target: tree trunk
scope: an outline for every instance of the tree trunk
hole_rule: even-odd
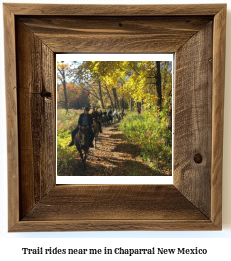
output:
[[[65,104],[65,108],[67,112],[68,110],[68,103],[67,92],[66,88],[65,73],[65,69],[63,72],[63,82],[62,80],[64,92]]]
[[[165,86],[166,88],[165,84],[166,86],[166,79],[167,67],[168,65],[166,61],[164,63],[164,72],[162,76],[164,76],[163,79],[163,93],[165,90]]]
[[[134,104],[132,97],[130,97],[130,109],[132,112]]]
[[[63,84],[64,98],[64,106],[67,112],[68,110],[68,101],[67,94],[66,85],[65,76],[66,78],[65,73],[65,68],[63,67],[59,69],[58,70],[62,78],[61,77],[62,86]]]
[[[140,115],[141,111],[141,107],[142,103],[141,102],[137,102],[137,111]]]
[[[114,108],[113,101],[110,94],[108,89],[106,84],[106,88],[107,94],[110,100],[113,111],[114,111]]]
[[[115,104],[115,108],[118,109],[119,108],[119,104],[117,95],[116,88],[113,88],[113,92]]]
[[[158,98],[157,105],[160,111],[162,108],[162,99],[161,84],[161,80],[160,65],[160,61],[157,61],[156,63],[157,67],[156,80],[156,84],[157,94]]]
[[[101,82],[99,81],[98,85],[99,83],[99,94],[101,103],[102,109],[104,109],[104,105],[103,101],[102,94]]]
[[[121,107],[124,109],[125,106],[124,97],[121,99]]]
[[[170,105],[170,109],[168,113],[168,131],[169,129],[172,133],[172,98],[171,96]]]

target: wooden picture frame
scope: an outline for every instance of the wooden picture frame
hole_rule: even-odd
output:
[[[83,5],[13,4],[3,3],[4,15],[5,66],[7,115],[8,171],[8,231],[13,232],[34,231],[147,230],[222,230],[222,199],[221,195],[222,177],[223,104],[224,94],[226,8],[226,4],[190,5]],[[174,176],[174,185],[55,185],[56,167],[56,153],[55,149],[56,139],[55,100],[56,94],[55,77],[55,53],[175,53],[175,81]]]

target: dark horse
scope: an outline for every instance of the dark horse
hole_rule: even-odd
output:
[[[94,118],[93,120],[92,131],[94,132],[95,146],[96,149],[96,142],[98,137],[99,131],[99,126],[96,120]]]
[[[86,164],[87,154],[89,150],[89,141],[88,128],[83,126],[79,127],[79,130],[75,136],[74,141],[74,143],[76,147],[80,154],[83,163],[84,169],[85,170],[86,168]],[[84,155],[83,153],[84,151]]]
[[[107,125],[107,116],[105,115],[102,116],[102,121],[105,128]]]
[[[112,124],[113,122],[113,118],[112,114],[109,114],[107,118],[107,120],[108,124]]]

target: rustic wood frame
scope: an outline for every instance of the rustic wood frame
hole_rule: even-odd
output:
[[[221,206],[223,115],[225,52],[226,4],[192,5],[152,5],[148,6],[130,5],[119,6],[95,5],[67,5],[11,4],[3,3],[4,13],[5,66],[7,115],[8,169],[8,228],[10,232],[35,231],[78,231],[101,230],[222,230]],[[55,176],[55,53],[66,52],[101,53],[125,53],[131,51],[131,46],[134,53],[174,52],[176,57],[175,76],[175,131],[174,162],[174,185],[55,185]]]

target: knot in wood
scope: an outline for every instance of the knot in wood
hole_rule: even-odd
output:
[[[194,155],[194,162],[198,164],[200,164],[202,161],[202,155],[198,153]]]
[[[46,91],[47,90],[44,90],[40,93],[41,97],[51,99],[51,93]]]

